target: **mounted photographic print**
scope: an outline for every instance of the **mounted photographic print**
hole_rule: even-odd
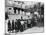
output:
[[[44,31],[44,3],[42,2],[29,1],[22,1],[10,0],[5,0],[5,35],[12,35],[25,34],[38,33],[43,33]]]

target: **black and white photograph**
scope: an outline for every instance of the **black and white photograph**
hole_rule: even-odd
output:
[[[29,1],[23,1],[11,0],[5,0],[5,35],[14,35],[25,34],[38,33],[44,33],[44,3],[42,2]]]

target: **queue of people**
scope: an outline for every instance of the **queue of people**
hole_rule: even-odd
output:
[[[21,19],[20,21],[20,19],[16,19],[15,23],[13,19],[11,24],[10,19],[8,22],[8,31],[12,31],[12,33],[15,29],[15,32],[20,32],[18,31],[22,32],[28,28],[29,28],[33,27],[35,23],[31,20],[30,19],[26,20]],[[22,18],[22,17],[21,16],[21,18]],[[25,23],[25,21],[26,21],[26,22]]]
[[[20,22],[20,21],[16,19],[16,21],[15,23],[13,19],[11,24],[9,19],[8,24],[8,31],[13,31],[13,30],[17,31],[21,31],[22,32],[23,31],[23,27]]]
[[[20,18],[22,19],[16,19],[15,23],[13,19],[11,24],[10,19],[8,22],[8,31],[14,31],[14,30],[18,32],[21,31],[22,33],[25,29],[30,28],[34,26],[36,26],[37,23],[41,21],[37,20],[38,19],[36,15],[31,19],[23,19],[23,17]],[[5,18],[6,20],[10,17],[8,17],[8,13],[5,13]],[[45,23],[43,22],[44,20],[44,18],[42,18],[41,22]],[[26,22],[25,23],[25,21],[26,21]]]

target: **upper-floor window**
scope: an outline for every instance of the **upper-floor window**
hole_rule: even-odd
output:
[[[11,10],[11,8],[8,9]]]

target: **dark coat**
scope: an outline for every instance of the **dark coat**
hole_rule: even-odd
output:
[[[21,24],[19,20],[17,22],[18,29],[20,29]]]
[[[12,21],[12,30],[14,30],[14,21]]]
[[[11,24],[9,19],[8,24],[8,31],[12,30],[11,29]]]
[[[18,29],[17,22],[15,22],[15,27],[14,27],[16,31]]]

